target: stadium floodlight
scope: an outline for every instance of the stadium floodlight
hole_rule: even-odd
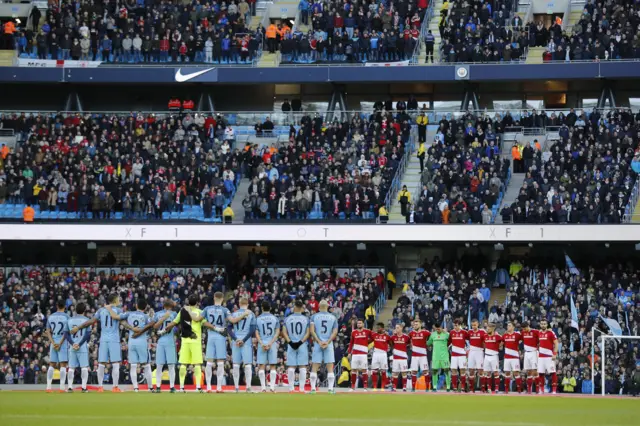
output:
[[[606,376],[605,372],[606,360],[606,345],[607,341],[612,339],[619,340],[617,339],[634,340],[640,340],[640,336],[608,335],[603,334],[600,336],[601,344],[601,392],[602,396],[605,396],[605,380]],[[593,368],[592,369],[592,377],[594,375]],[[592,364],[594,360],[592,357]]]

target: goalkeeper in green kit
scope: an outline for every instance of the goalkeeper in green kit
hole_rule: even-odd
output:
[[[447,392],[448,390],[449,393],[451,385],[450,364],[450,356],[448,348],[449,342],[449,333],[440,325],[436,325],[434,334],[433,332],[428,340],[427,345],[433,347],[432,350],[432,391],[436,393],[439,380],[439,372],[441,371],[445,375]]]

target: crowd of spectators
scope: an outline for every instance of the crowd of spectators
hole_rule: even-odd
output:
[[[501,137],[504,127],[512,124],[513,118],[508,114],[503,117],[497,115],[492,118],[487,114],[476,116],[469,112],[457,118],[449,117],[440,120],[438,130],[433,142],[427,149],[426,132],[420,132],[421,145],[418,149],[418,155],[422,157],[422,188],[407,211],[407,222],[436,224],[445,223],[492,223],[494,213],[508,184],[510,173],[510,161],[501,158]]]
[[[532,22],[528,24],[531,42],[536,46],[542,46],[546,47],[543,57],[544,61],[591,60],[612,60],[640,58],[640,9],[636,1],[628,0],[622,0],[610,2],[587,0],[579,21],[573,25],[571,32],[563,32],[559,22],[554,22],[550,28],[546,28],[541,21],[536,24]]]
[[[291,126],[289,132],[289,142],[279,147],[274,146],[252,147],[247,170],[252,179],[247,196],[243,201],[245,220],[286,218],[291,219],[321,218],[352,219],[374,219],[385,202],[391,183],[410,142],[412,120],[404,105],[399,109],[382,109],[382,102],[372,115],[354,115],[350,121],[335,121],[327,123],[319,114],[303,116],[297,127]],[[266,122],[259,125],[261,132],[272,127]]]
[[[520,16],[512,9],[515,2],[509,1],[458,0],[449,2],[445,1],[440,12],[439,32],[442,40],[440,47],[439,45],[441,62],[509,62],[522,60],[531,41]],[[428,46],[434,42],[428,35],[426,41]]]
[[[241,165],[246,159],[240,150],[232,149],[235,134],[223,116],[207,116],[187,113],[181,115],[161,117],[150,114],[110,115],[88,114],[8,114],[0,117],[2,127],[14,129],[20,141],[16,150],[4,150],[0,163],[0,206],[5,203],[22,206],[30,204],[36,207],[36,217],[90,218],[94,219],[120,217],[127,219],[191,218],[208,220],[221,215],[224,208],[230,203],[241,175]]]
[[[279,43],[283,62],[368,62],[383,61],[388,62],[408,60],[412,57],[420,36],[420,30],[428,4],[428,0],[407,0],[390,3],[371,1],[359,4],[351,1],[340,2],[333,0],[300,0],[299,7],[303,28],[310,27],[306,34],[298,28],[283,34]]]
[[[590,266],[579,274],[564,265],[551,262],[546,265],[531,261],[514,260],[507,268],[489,272],[480,265],[466,266],[461,263],[443,263],[436,259],[419,269],[413,281],[404,283],[402,292],[388,326],[393,327],[399,323],[408,325],[413,317],[421,318],[427,329],[444,323],[447,329],[452,329],[454,319],[461,319],[466,326],[468,319],[479,319],[482,327],[489,322],[496,324],[498,333],[505,333],[507,322],[513,322],[518,330],[522,321],[529,321],[535,329],[541,319],[546,319],[558,337],[559,349],[557,367],[561,392],[590,393],[593,385],[597,395],[601,390],[601,349],[599,344],[591,348],[591,331],[594,327],[604,334],[611,332],[610,320],[614,320],[621,326],[623,335],[638,335],[640,328],[639,296],[640,292],[640,276],[636,267],[630,264],[609,264],[596,267]],[[640,343],[636,339],[607,342],[607,360],[605,368],[606,393],[612,394],[640,392]],[[507,287],[506,299],[490,303],[493,286]],[[576,305],[579,329],[571,328],[571,297]],[[591,366],[595,369],[595,383],[591,382]],[[636,374],[636,388],[631,387]],[[596,331],[596,343],[600,334]]]
[[[49,6],[43,24],[40,23],[40,12],[30,18],[30,24],[13,33],[13,43],[21,56],[43,59],[65,59],[126,63],[149,62],[172,62],[249,63],[260,55],[264,35],[262,28],[252,31],[247,28],[255,11],[255,0],[231,0],[227,2],[206,2],[190,1],[177,4],[169,2],[146,2],[142,0],[123,2],[67,0]]]
[[[530,145],[524,147],[522,154],[526,176],[518,197],[511,205],[504,205],[501,211],[503,223],[620,223],[624,217],[629,199],[638,175],[631,166],[640,148],[640,115],[634,115],[629,109],[617,109],[605,113],[597,110],[586,112],[552,113],[549,117],[545,112],[535,113],[530,117],[542,126],[559,126],[559,139],[552,144],[546,159]]]
[[[135,310],[135,298],[146,297],[151,311],[163,310],[164,297],[183,304],[188,295],[196,294],[204,305],[211,303],[213,292],[224,291],[227,284],[224,269],[217,267],[209,269],[156,269],[60,268],[24,267],[20,269],[0,269],[0,361],[0,383],[44,383],[50,348],[43,336],[47,316],[56,311],[55,305],[58,298],[64,299],[71,315],[76,304],[82,302],[89,306],[89,316],[105,303],[105,295],[114,292],[120,293],[125,310]],[[232,312],[239,308],[239,298],[246,297],[250,302],[250,308],[259,316],[261,301],[271,302],[275,316],[282,318],[292,313],[294,299],[304,299],[306,313],[310,315],[318,311],[320,300],[325,299],[330,303],[331,311],[339,320],[340,328],[335,347],[338,363],[347,352],[348,340],[357,318],[364,318],[368,309],[372,324],[374,305],[385,289],[384,271],[360,268],[340,269],[305,268],[291,269],[261,267],[240,279],[237,287],[225,303]],[[90,341],[91,384],[97,380],[97,332]],[[284,371],[286,345],[281,343],[278,354],[279,371]],[[121,338],[122,357],[126,361],[127,339]],[[152,360],[157,336],[152,333],[150,344]],[[231,364],[227,362],[226,382],[231,384]],[[127,363],[122,364],[125,384],[129,381]]]

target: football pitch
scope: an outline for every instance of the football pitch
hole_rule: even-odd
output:
[[[78,425],[87,426],[156,425],[189,426],[207,424],[249,426],[273,426],[382,425],[529,426],[557,425],[598,426],[616,426],[637,425],[640,418],[640,399],[557,397],[524,397],[495,395],[417,394],[318,394],[314,395],[294,394],[170,394],[128,393],[51,394],[32,392],[0,392],[0,426],[25,426]]]

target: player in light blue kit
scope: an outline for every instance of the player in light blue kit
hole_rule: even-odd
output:
[[[232,342],[232,355],[234,384],[237,392],[239,391],[240,373],[240,363],[244,364],[246,391],[251,393],[251,384],[253,360],[253,349],[251,339],[254,335],[256,326],[256,318],[254,314],[248,310],[248,300],[242,297],[239,301],[240,309],[230,315],[232,319],[244,317],[233,325],[231,332]]]
[[[107,305],[97,311],[92,319],[79,326],[74,327],[70,332],[75,335],[78,331],[98,323],[100,324],[100,334],[98,358],[99,363],[97,372],[98,380],[98,393],[104,392],[103,386],[106,364],[111,364],[112,368],[112,375],[113,383],[112,392],[122,392],[119,388],[120,363],[122,360],[122,356],[120,342],[120,325],[119,321],[126,319],[127,315],[118,308],[120,301],[118,294],[110,294],[107,299]],[[111,311],[118,315],[118,319],[114,319],[107,307],[113,307]]]
[[[271,392],[275,392],[275,385],[277,373],[276,369],[277,363],[277,355],[278,349],[277,340],[280,334],[280,321],[271,312],[271,304],[265,300],[262,304],[262,314],[256,319],[256,336],[258,344],[257,355],[257,361],[259,368],[258,373],[261,385],[262,392],[266,392],[266,366],[270,366],[270,373],[269,388]]]
[[[205,320],[202,325],[208,329],[207,336],[207,342],[205,354],[206,363],[205,374],[207,389],[207,393],[211,393],[211,382],[213,374],[213,369],[214,361],[217,362],[217,369],[216,374],[217,378],[216,393],[222,393],[222,384],[224,380],[224,362],[227,356],[227,344],[228,332],[227,328],[229,323],[236,324],[251,315],[251,311],[247,310],[241,315],[232,316],[230,311],[226,307],[222,306],[224,299],[224,295],[221,291],[214,294],[214,305],[208,306],[203,309],[202,314]]]
[[[317,373],[321,364],[325,364],[327,368],[328,390],[329,393],[334,393],[335,376],[334,371],[335,355],[333,342],[337,335],[338,331],[338,323],[337,319],[333,314],[328,312],[328,304],[326,300],[322,300],[319,304],[319,312],[312,316],[310,330],[314,343],[312,357],[312,371],[310,376],[311,388],[311,392],[315,394],[318,376]]]
[[[177,364],[176,345],[174,330],[171,332],[161,335],[158,339],[156,349],[156,385],[154,391],[157,393],[161,393],[162,373],[164,365],[167,365],[169,374],[170,388],[170,393],[175,393],[175,365]],[[169,299],[165,299],[163,304],[164,310],[156,313],[154,319],[154,329],[164,329],[171,324],[178,314],[173,310],[175,303]]]
[[[67,375],[68,379],[68,389],[71,393],[73,389],[74,369],[81,368],[82,392],[87,393],[87,385],[89,370],[88,342],[91,336],[91,328],[85,328],[74,334],[69,334],[67,339],[70,345],[69,352],[69,366]],[[89,320],[84,314],[86,311],[86,306],[83,302],[76,305],[76,315],[68,320],[68,328],[71,329],[81,325]]]
[[[50,343],[50,363],[47,372],[47,383],[46,392],[52,392],[51,388],[54,374],[55,367],[60,369],[60,392],[65,392],[65,382],[67,374],[67,369],[69,345],[66,336],[69,330],[68,326],[69,316],[65,311],[66,306],[64,299],[59,299],[56,304],[57,311],[50,315],[47,321],[45,335]]]
[[[286,363],[288,367],[289,392],[294,392],[295,371],[297,366],[299,369],[299,391],[303,393],[306,380],[307,368],[309,362],[309,358],[307,341],[309,338],[309,319],[302,314],[304,306],[302,301],[296,300],[294,304],[294,313],[287,317],[284,322],[283,333],[285,340],[288,344]]]
[[[144,375],[148,385],[149,391],[152,391],[152,372],[150,362],[148,339],[148,330],[154,326],[154,323],[144,311],[147,309],[147,301],[143,298],[139,298],[136,302],[137,311],[127,314],[125,328],[129,329],[128,350],[128,361],[130,365],[130,378],[135,392],[138,392],[138,363],[143,366]],[[121,318],[121,316],[116,316],[115,319]],[[106,309],[111,311],[111,307]]]

